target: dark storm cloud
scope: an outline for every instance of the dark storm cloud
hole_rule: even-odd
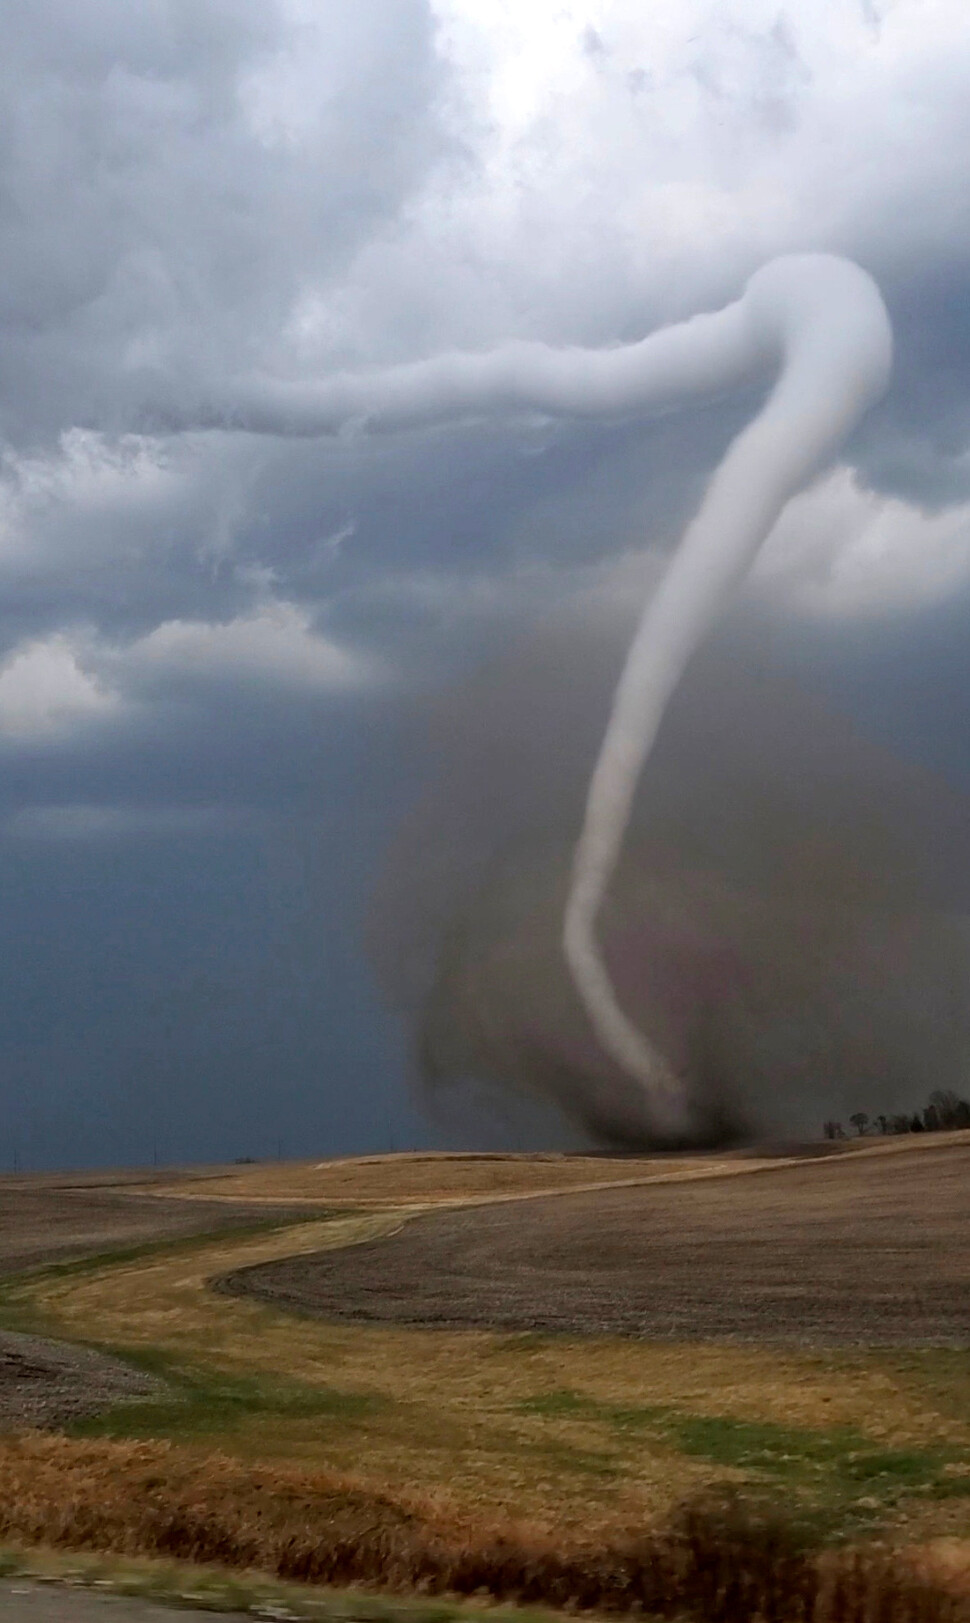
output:
[[[822,1118],[847,1115],[861,1097],[873,1112],[901,1110],[936,1085],[959,1086],[969,1034],[964,990],[970,967],[970,799],[871,741],[847,717],[811,693],[787,650],[771,651],[764,620],[749,609],[723,628],[695,660],[674,700],[643,783],[601,929],[611,973],[626,1011],[685,1079],[695,1110],[695,1136],[816,1134]],[[431,719],[438,763],[431,787],[408,820],[376,888],[370,931],[372,952],[387,988],[412,1021],[419,1074],[432,1091],[477,1077],[558,1105],[569,1122],[603,1142],[648,1146],[657,1138],[639,1086],[598,1049],[562,961],[561,916],[591,757],[629,626],[632,580],[620,578],[612,591],[563,611],[540,633],[436,706]],[[854,685],[842,668],[842,705]]]
[[[795,528],[826,532],[852,576],[828,557],[779,568],[763,586],[764,621],[805,666],[823,660],[835,687],[892,744],[954,773],[970,733],[951,611],[970,572],[969,228],[961,195],[968,151],[965,19],[902,4],[878,26],[814,8],[672,6],[655,19],[619,1],[596,20],[476,17],[457,4],[370,0],[349,7],[306,0],[10,1],[0,21],[0,855],[7,878],[7,1010],[40,1009],[50,1031],[25,1063],[24,1015],[10,1027],[9,1089],[42,1098],[33,1141],[56,1130],[65,1155],[87,1105],[130,1125],[176,1074],[200,1153],[218,1153],[235,1070],[255,1129],[274,1041],[291,1084],[290,1120],[320,1088],[320,1147],[376,1131],[365,1110],[340,1138],[346,1074],[359,1101],[395,1052],[355,955],[366,876],[415,785],[397,705],[494,653],[551,605],[589,588],[617,553],[672,546],[724,447],[757,404],[749,397],[644,424],[587,427],[536,421],[305,445],[214,433],[169,439],[144,433],[153,388],[187,400],[254,367],[293,378],[523,337],[608,345],[734,296],[757,262],[785,249],[826,248],[854,255],[882,282],[899,338],[895,388],[847,450],[859,487],[826,487]],[[226,984],[249,1014],[199,1015],[198,986]],[[316,876],[272,887],[260,878],[298,845]],[[799,619],[800,594],[837,617],[827,631]],[[578,782],[593,750],[595,702],[574,764]],[[124,943],[99,981],[98,940]],[[137,1153],[120,1127],[111,1154]],[[310,894],[314,919],[292,933]]]

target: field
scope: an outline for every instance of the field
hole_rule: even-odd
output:
[[[254,1207],[252,1202],[184,1198],[206,1174],[185,1173],[175,1180],[170,1172],[164,1175],[165,1192],[159,1192],[160,1180],[142,1172],[75,1175],[0,1176],[0,1277],[47,1263],[179,1237],[242,1228],[287,1218],[301,1203],[282,1199],[278,1207]]]
[[[333,1319],[585,1334],[871,1345],[951,1344],[970,1343],[970,1143],[944,1136],[917,1154],[877,1153],[792,1166],[733,1164],[748,1177],[657,1182],[425,1216],[390,1238],[345,1251],[271,1264],[235,1276],[230,1287],[288,1308]]]
[[[783,1507],[814,1540],[881,1538],[906,1549],[946,1537],[959,1566],[970,1530],[970,1377],[966,1243],[970,1134],[887,1143],[828,1158],[673,1157],[667,1160],[392,1158],[368,1162],[214,1169],[196,1178],[68,1190],[63,1182],[0,1184],[7,1213],[31,1211],[6,1253],[0,1325],[114,1352],[160,1384],[153,1392],[68,1421],[61,1435],[0,1438],[0,1534],[12,1539],[255,1565],[290,1577],[421,1576],[431,1588],[482,1584],[494,1594],[575,1595],[596,1549],[600,1603],[630,1604],[617,1575],[643,1569],[644,1539],[667,1538],[679,1505],[734,1489],[752,1503]],[[50,1234],[52,1265],[21,1273],[29,1228],[37,1256],[44,1199],[62,1214],[70,1194],[79,1218]],[[99,1203],[111,1197],[114,1255],[62,1260],[111,1226]],[[521,1575],[540,1554],[561,1587],[530,1592]]]
[[[520,1199],[571,1189],[598,1188],[605,1184],[634,1182],[653,1177],[695,1177],[700,1173],[732,1172],[738,1164],[738,1155],[643,1157],[611,1157],[557,1154],[462,1154],[431,1152],[367,1157],[297,1165],[266,1164],[200,1175],[189,1185],[159,1185],[160,1191],[205,1200],[261,1202],[299,1201],[382,1209],[413,1203],[436,1205],[514,1197]]]

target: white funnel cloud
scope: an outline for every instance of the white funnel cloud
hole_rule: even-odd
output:
[[[370,373],[337,375],[307,383],[249,377],[189,414],[166,413],[167,426],[230,428],[281,435],[317,435],[355,428],[378,431],[520,409],[584,416],[637,414],[717,394],[775,369],[777,378],[761,411],[731,444],[641,621],[629,651],[591,781],[565,915],[563,948],[573,980],[602,1048],[642,1086],[658,1133],[676,1135],[687,1127],[687,1087],[620,1007],[596,935],[597,918],[617,864],[638,782],[671,696],[688,662],[730,592],[746,574],[787,502],[829,461],[889,381],[892,333],[881,295],[870,276],[853,263],[826,254],[776,258],[753,275],[740,299],[725,308],[657,331],[638,343],[592,351],[517,341],[483,354],[451,354]]]
[[[740,301],[711,320],[690,359],[692,380],[703,370],[702,345],[721,318],[730,333],[740,324],[752,360],[768,351],[780,366],[779,377],[762,411],[730,447],[640,623],[628,653],[590,786],[565,915],[563,946],[572,974],[603,1047],[646,1088],[654,1103],[658,1127],[676,1131],[686,1126],[686,1089],[619,1006],[595,934],[596,919],[616,867],[640,774],[655,740],[670,697],[692,655],[732,588],[745,576],[788,500],[830,459],[888,382],[892,350],[891,329],[881,297],[870,276],[846,261],[814,256],[776,260],[753,276]],[[709,388],[723,384],[722,348],[712,346]]]

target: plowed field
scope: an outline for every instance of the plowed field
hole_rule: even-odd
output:
[[[331,1320],[659,1338],[722,1339],[849,1345],[961,1344],[970,1340],[970,1146],[963,1134],[905,1154],[860,1154],[750,1171],[743,1176],[660,1183],[429,1214],[408,1223],[397,1234],[368,1244],[263,1265],[230,1275],[222,1288]]]

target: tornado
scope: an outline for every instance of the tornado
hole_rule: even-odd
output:
[[[706,321],[681,328],[685,372],[696,382],[703,377],[705,351],[710,354],[709,388],[724,382],[724,355],[733,349],[740,367],[767,354],[780,370],[763,409],[729,447],[632,640],[592,776],[564,919],[563,946],[572,976],[601,1044],[644,1088],[653,1103],[657,1129],[675,1132],[687,1127],[687,1089],[619,1005],[596,936],[596,920],[617,863],[638,782],[673,691],[693,653],[730,592],[746,574],[785,505],[835,453],[888,383],[892,354],[891,327],[875,282],[854,263],[815,256],[775,260],[752,277],[740,301]]]
[[[527,410],[566,416],[628,417],[707,399],[759,379],[773,379],[761,410],[728,447],[633,636],[591,778],[563,919],[562,948],[575,988],[601,1048],[640,1086],[656,1135],[676,1138],[690,1128],[687,1082],[621,1007],[599,944],[597,922],[619,860],[637,786],[673,693],[698,646],[745,575],[786,504],[829,462],[888,384],[892,357],[892,330],[879,290],[870,275],[849,260],[819,253],[776,258],[753,274],[739,299],[723,308],[662,329],[630,345],[594,350],[515,341],[481,354],[452,353],[386,369],[308,381],[246,377],[186,407],[159,405],[150,427],[237,429],[253,433],[311,436],[345,432],[388,432],[425,424]]]

